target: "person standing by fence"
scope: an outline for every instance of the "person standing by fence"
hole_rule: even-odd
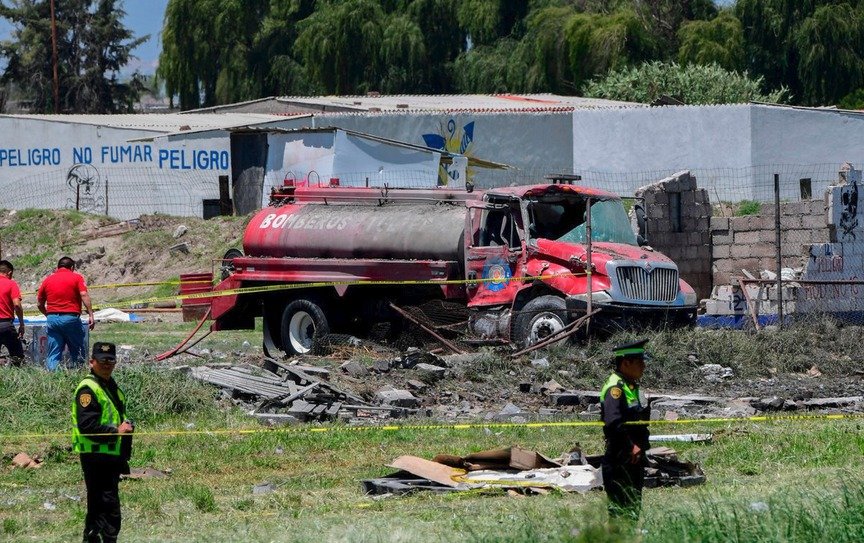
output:
[[[0,260],[0,345],[6,346],[12,366],[17,366],[22,364],[24,356],[21,340],[24,334],[24,324],[20,290],[17,282],[12,279],[14,268],[11,262],[7,260]],[[19,323],[16,332],[13,322],[16,316]]]
[[[38,290],[37,301],[39,311],[47,316],[47,354],[46,367],[50,370],[58,369],[64,350],[68,346],[72,365],[82,365],[86,358],[87,347],[80,317],[82,306],[88,311],[88,329],[93,330],[95,323],[91,302],[84,278],[75,271],[75,262],[65,255],[58,262],[57,269],[43,281]]]

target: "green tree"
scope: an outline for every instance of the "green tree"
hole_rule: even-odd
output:
[[[121,22],[123,15],[122,0],[67,0],[55,3],[55,15],[57,40],[59,107],[63,113],[112,113],[132,111],[143,89],[143,82],[137,72],[124,82],[119,79],[119,72],[132,59],[131,50],[145,41],[147,37],[136,38]],[[47,0],[18,0],[11,5],[0,3],[0,16],[13,23],[13,40],[0,42],[0,52],[8,61],[2,77],[4,84],[15,86],[25,100],[29,101],[31,111],[41,113],[54,112],[54,94],[53,59],[50,4]]]
[[[752,101],[779,103],[785,99],[786,90],[782,88],[763,95],[762,88],[762,78],[751,79],[746,73],[731,72],[715,65],[693,65],[683,66],[676,63],[663,63],[655,61],[636,67],[626,68],[609,73],[606,77],[589,82],[584,89],[585,96],[605,99],[647,103],[655,102],[661,95],[669,96],[688,104],[746,103]]]
[[[716,64],[728,70],[740,70],[744,68],[744,40],[742,27],[740,21],[729,11],[725,11],[715,18],[711,20],[690,21],[683,24],[678,32],[679,44],[678,61],[683,64]]]
[[[300,23],[300,32],[295,43],[295,50],[304,63],[311,78],[327,92],[346,94],[377,90],[380,84],[380,52],[385,14],[378,0],[346,0],[342,2],[324,0],[314,13]]]
[[[622,68],[655,58],[659,55],[658,45],[654,38],[644,27],[634,11],[622,10],[607,15],[580,13],[574,14],[566,23],[564,32],[574,86],[579,89],[588,80]]]
[[[767,84],[773,87],[785,84],[799,103],[810,105],[820,105],[837,101],[860,85],[864,50],[861,39],[864,32],[864,2],[857,0],[842,2],[831,0],[738,0],[734,11],[742,23],[746,48],[747,67],[753,73],[764,77]]]

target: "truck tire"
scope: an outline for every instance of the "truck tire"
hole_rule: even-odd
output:
[[[519,346],[525,348],[541,341],[565,327],[567,323],[567,317],[565,301],[559,297],[551,295],[544,295],[530,300],[517,314],[514,320],[512,339]]]
[[[288,303],[283,312],[281,323],[281,340],[283,348],[287,353],[296,355],[311,354],[319,350],[321,340],[330,333],[328,321],[324,312],[319,305],[306,299],[298,299]]]
[[[233,258],[242,257],[243,253],[238,249],[232,248],[227,250],[220,264],[220,276],[222,280],[227,279],[234,271]]]

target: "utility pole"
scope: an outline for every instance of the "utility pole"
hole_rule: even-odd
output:
[[[50,0],[51,27],[52,43],[53,83],[54,111],[55,115],[59,113],[59,87],[58,64],[57,41],[57,35],[54,0]]]

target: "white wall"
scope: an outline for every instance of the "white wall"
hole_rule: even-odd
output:
[[[703,177],[712,170],[748,168],[752,163],[751,146],[751,108],[748,104],[710,107],[684,106],[680,107],[626,108],[610,110],[578,110],[573,113],[573,166],[576,173],[582,174],[587,183],[623,194],[632,194],[638,187],[685,169],[693,171],[702,187]]]
[[[541,182],[544,173],[572,172],[572,117],[569,111],[535,113],[509,112],[471,113],[455,112],[451,114],[427,113],[329,114],[317,115],[314,120],[316,127],[335,126],[418,145],[430,145],[435,141],[442,142],[448,151],[519,167],[523,172],[509,172],[475,169],[469,172],[478,186],[507,184],[512,181],[527,182],[533,180]]]
[[[218,175],[230,174],[230,144],[226,132],[212,132],[146,141],[129,141],[156,136],[160,133],[147,130],[115,128],[86,124],[6,117],[0,117],[0,207],[18,209],[30,207],[49,208],[79,208],[86,211],[108,214],[116,218],[125,219],[156,212],[179,215],[201,215],[203,198],[218,198]]]

